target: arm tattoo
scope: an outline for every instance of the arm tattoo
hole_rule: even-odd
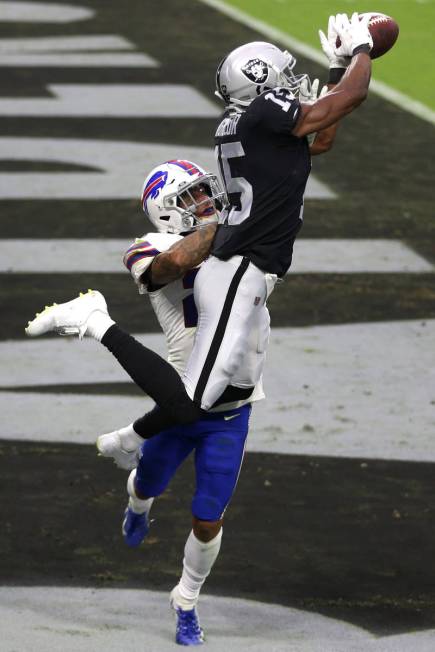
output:
[[[184,237],[173,245],[165,252],[158,254],[153,261],[151,265],[150,276],[154,285],[168,283],[182,277],[187,271],[199,265],[208,256],[217,226],[216,224],[209,224]]]

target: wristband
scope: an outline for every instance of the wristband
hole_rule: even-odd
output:
[[[346,70],[347,69],[343,67],[335,68],[330,68],[329,73],[328,84],[338,84],[341,79],[343,76]]]
[[[369,54],[371,49],[370,45],[368,43],[366,44],[362,44],[354,48],[353,52],[352,53],[352,57],[358,54],[363,52]]]

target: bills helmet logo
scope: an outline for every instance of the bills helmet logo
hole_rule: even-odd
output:
[[[257,58],[248,61],[241,69],[244,75],[251,81],[257,84],[264,84],[268,77],[269,72],[268,65],[263,61]]]
[[[168,177],[168,172],[164,171],[158,171],[154,174],[153,174],[147,182],[143,190],[142,198],[142,202],[144,210],[146,210],[146,202],[149,197],[155,199],[159,194],[165,185]]]

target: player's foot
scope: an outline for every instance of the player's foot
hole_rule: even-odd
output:
[[[106,302],[102,294],[97,291],[89,290],[86,294],[80,293],[80,296],[71,301],[57,305],[48,306],[31,321],[30,320],[25,331],[27,335],[33,337],[38,336],[50,331],[54,331],[61,335],[78,335],[82,339],[87,329],[88,321],[91,315],[97,311],[107,315],[107,307]]]
[[[97,438],[96,444],[99,454],[104,457],[112,458],[118,467],[126,470],[130,470],[136,467],[139,460],[141,447],[145,441],[133,430],[132,423],[124,428],[102,435]]]
[[[133,547],[139,546],[148,534],[149,530],[149,519],[147,513],[137,514],[128,506],[124,513],[124,519],[122,525],[122,531],[124,539],[128,546]]]
[[[201,645],[204,641],[204,634],[200,624],[196,607],[193,607],[189,609],[183,609],[179,604],[177,600],[178,596],[178,587],[176,586],[172,591],[170,595],[170,606],[174,609],[176,616],[176,631],[175,640],[177,644],[181,645],[192,646]]]

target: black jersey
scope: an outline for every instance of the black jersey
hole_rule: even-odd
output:
[[[211,252],[215,256],[225,260],[237,254],[246,256],[263,271],[283,276],[290,267],[294,240],[302,224],[303,198],[306,184],[311,168],[311,161],[307,139],[294,137],[291,133],[297,121],[301,108],[298,100],[285,88],[276,88],[260,95],[243,112],[233,109],[227,110],[217,130],[215,138],[217,159],[230,202],[228,207],[223,210]]]

